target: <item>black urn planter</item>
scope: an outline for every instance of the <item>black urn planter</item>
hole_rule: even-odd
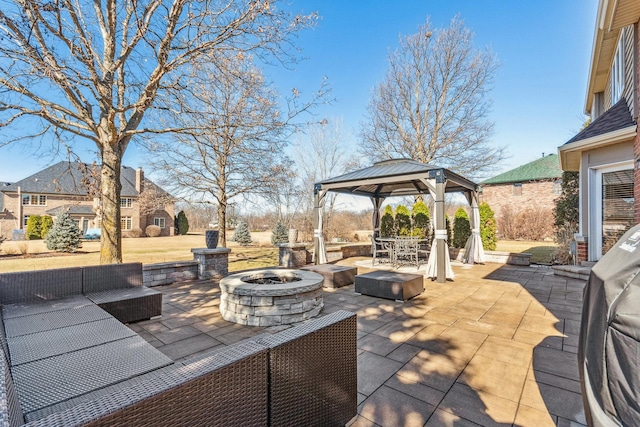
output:
[[[219,235],[219,230],[206,230],[205,232],[205,236],[207,249],[214,249],[217,247]]]

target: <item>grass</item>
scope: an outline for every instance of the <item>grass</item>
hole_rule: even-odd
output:
[[[10,242],[2,243],[0,257],[0,272],[20,271],[82,266],[99,264],[99,241],[86,241],[77,254],[57,254],[47,250],[43,241]],[[191,248],[204,248],[204,235],[195,233],[182,236],[147,238],[133,238],[123,239],[123,262],[157,263],[174,261],[193,260]],[[278,265],[278,250],[270,245],[269,236],[263,233],[252,233],[252,237],[259,243],[248,247],[242,247],[228,240],[227,245],[231,250],[229,258],[229,271],[237,271]],[[497,246],[498,251],[519,253],[528,252],[532,254],[531,263],[544,264],[551,263],[553,255],[557,248],[555,244],[548,242],[518,241],[510,241],[500,240]],[[28,252],[25,257],[3,257],[5,253],[18,254]]]
[[[2,244],[0,256],[0,272],[7,272],[82,266],[99,264],[99,241],[85,241],[77,254],[61,254],[53,253],[46,248],[43,241],[33,241],[13,242],[9,241]],[[189,260],[193,259],[192,248],[205,248],[204,234],[188,234],[184,236],[172,236],[149,238],[131,238],[123,239],[123,262],[156,263]],[[227,245],[231,250],[229,258],[229,271],[235,271],[270,266],[278,265],[278,250],[269,244],[261,243],[247,247],[242,247],[228,240]],[[18,254],[26,250],[27,254],[25,257],[1,256],[7,253]]]
[[[551,264],[555,253],[558,247],[555,243],[551,242],[523,241],[498,240],[496,251],[520,253],[524,252],[531,253],[531,262],[537,264]]]

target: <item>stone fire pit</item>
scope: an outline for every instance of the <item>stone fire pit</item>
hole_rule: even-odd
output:
[[[268,326],[290,324],[309,319],[318,315],[323,307],[323,296],[322,292],[323,276],[314,272],[288,269],[269,269],[233,274],[220,280],[221,296],[220,311],[224,320],[250,326]]]

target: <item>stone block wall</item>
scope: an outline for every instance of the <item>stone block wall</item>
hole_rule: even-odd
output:
[[[191,261],[175,262],[171,262],[152,264],[147,264],[143,265],[143,284],[148,287],[172,284],[176,282],[180,282],[188,280],[194,280],[198,278],[198,263],[195,259]]]

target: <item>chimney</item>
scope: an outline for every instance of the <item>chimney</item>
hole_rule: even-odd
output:
[[[139,167],[136,171],[135,188],[138,193],[142,193],[144,190],[144,174],[143,169]]]

